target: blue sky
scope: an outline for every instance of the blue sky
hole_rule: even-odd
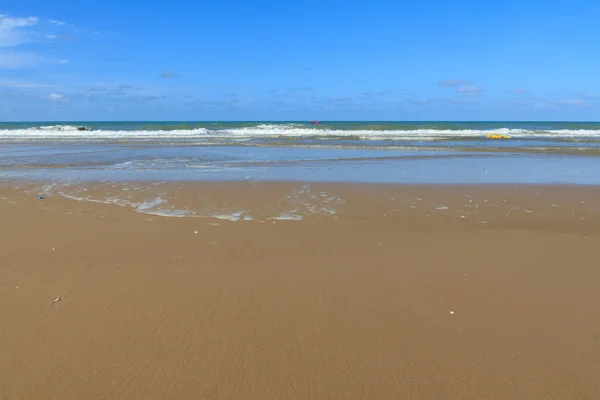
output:
[[[148,2],[125,0],[82,1],[4,0],[0,7],[0,120],[334,120],[600,120],[600,1],[519,0],[494,1],[434,0],[409,1],[305,0],[232,0],[210,1],[179,0]]]

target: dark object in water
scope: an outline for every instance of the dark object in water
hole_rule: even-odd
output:
[[[310,121],[311,124],[320,124],[320,121]]]
[[[76,128],[78,132],[79,131],[87,131],[86,127],[82,126]]]

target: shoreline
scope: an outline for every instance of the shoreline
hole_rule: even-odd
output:
[[[5,182],[0,187],[0,199],[14,204],[34,202],[43,207],[57,201],[76,209],[82,206],[107,206],[150,217],[182,219],[226,220],[234,222],[260,222],[318,220],[335,220],[369,218],[399,222],[403,219],[420,221],[439,216],[450,223],[481,224],[488,226],[526,226],[539,224],[570,228],[580,226],[591,232],[597,231],[600,222],[600,186],[568,184],[561,185],[481,184],[458,185],[446,184],[394,184],[294,181],[216,181],[40,181]]]
[[[117,153],[104,149],[84,153],[77,158],[74,154],[39,154],[35,153],[5,158],[0,167],[0,178],[7,180],[22,180],[103,181],[235,181],[294,181],[399,184],[573,184],[600,185],[600,175],[596,173],[597,165],[596,158],[587,156],[533,155],[457,155],[447,156],[433,152],[403,152],[400,157],[372,157],[380,154],[376,151],[360,151],[324,149],[316,155],[308,149],[254,148],[232,147],[226,150],[220,149],[177,148],[122,149]],[[52,165],[69,167],[57,168],[47,168]]]

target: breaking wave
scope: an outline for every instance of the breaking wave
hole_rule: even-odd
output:
[[[41,141],[45,142],[50,141],[154,141],[177,140],[202,142],[235,143],[247,141],[291,140],[323,140],[358,141],[427,141],[450,140],[474,140],[485,139],[491,134],[507,135],[514,139],[533,139],[595,141],[600,139],[600,129],[526,129],[505,127],[497,129],[398,129],[392,126],[384,126],[370,127],[358,125],[342,129],[333,125],[329,127],[311,127],[304,124],[291,123],[287,124],[257,124],[252,126],[196,127],[189,129],[181,129],[183,125],[177,125],[178,129],[107,129],[103,125],[97,129],[93,127],[81,132],[76,125],[50,125],[22,128],[0,129],[0,141]]]

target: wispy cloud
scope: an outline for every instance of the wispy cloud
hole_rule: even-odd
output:
[[[456,92],[460,94],[465,97],[475,97],[483,95],[484,87],[472,84],[471,85],[471,81],[463,80],[442,80],[437,83],[438,86],[448,88],[456,88]]]
[[[456,87],[470,84],[470,81],[464,80],[455,80],[452,79],[448,80],[441,80],[437,82],[437,85],[441,87]]]
[[[297,96],[297,94],[293,93],[280,93],[279,92],[278,97],[285,98],[296,98]]]
[[[276,101],[272,101],[268,103],[268,106],[276,108],[297,108],[298,106],[293,104],[287,103],[277,100]]]
[[[122,83],[96,83],[96,84],[80,86],[77,87],[80,93],[87,93],[111,97],[118,97],[123,96],[132,97],[140,95],[155,96],[162,96],[174,94],[179,94],[180,96],[188,91],[189,88],[169,85],[130,84]]]
[[[6,90],[0,91],[0,100],[4,100],[2,99],[8,100],[13,102],[17,100],[21,100],[25,97],[23,92],[22,90],[8,89]]]
[[[0,68],[9,69],[15,69],[27,67],[33,67],[38,65],[46,59],[34,53],[23,51],[15,51],[11,49],[4,49],[0,48]]]
[[[414,105],[419,106],[423,106],[430,103],[430,101],[426,99],[411,99],[407,101]]]
[[[125,84],[98,84],[92,86],[87,89],[87,92],[94,93],[100,93],[104,95],[113,96],[117,96],[132,95],[137,93],[137,87],[131,85]]]
[[[510,92],[514,94],[521,95],[529,94],[530,93],[526,90],[519,88],[515,88],[510,90]]]
[[[539,104],[534,104],[533,108],[544,109],[555,109],[557,108],[555,104],[547,103],[537,103]]]
[[[310,86],[299,86],[301,87],[296,87],[288,88],[285,90],[292,91],[311,91],[314,89]]]
[[[32,41],[32,35],[26,28],[32,27],[40,21],[37,17],[13,18],[0,14],[0,47],[15,47],[28,42]]]
[[[229,101],[229,106],[232,108],[246,108],[248,104],[246,102],[239,100],[231,100],[233,101]]]
[[[351,102],[354,100],[350,97],[328,97],[330,98],[326,98],[326,101],[330,103],[342,103]]]
[[[63,26],[67,24],[63,21],[52,19],[51,19],[47,22],[53,25],[59,26]]]
[[[464,85],[466,86],[462,86],[458,87],[457,92],[467,97],[474,97],[481,96],[483,93],[483,87],[474,85]]]
[[[94,84],[78,84],[67,87],[62,85],[60,93],[65,95],[71,103],[76,104],[83,102],[93,103],[94,106],[111,107],[116,109],[150,107],[157,107],[166,102],[170,103],[178,101],[184,101],[188,102],[195,97],[190,96],[188,88],[171,85],[163,85],[105,82],[101,83],[99,82]]]
[[[58,93],[51,93],[43,98],[46,100],[56,102],[64,102],[68,101],[68,99],[65,95]]]
[[[171,71],[166,71],[162,73],[161,73],[160,77],[166,79],[171,79],[178,78],[181,76]]]
[[[50,85],[33,82],[16,80],[4,79],[0,79],[0,87],[15,89],[34,89],[47,88],[52,86]]]
[[[247,103],[241,100],[233,99],[226,101],[222,101],[206,99],[201,99],[188,103],[187,106],[193,108],[197,107],[201,107],[217,109],[223,110],[224,109],[236,109],[243,108],[247,107]]]
[[[377,96],[384,96],[401,91],[402,90],[394,89],[390,89],[386,90],[377,92],[364,92],[359,95],[360,98],[365,99],[371,98]]]
[[[592,103],[588,102],[588,101],[581,98],[568,98],[570,99],[556,100],[552,100],[538,99],[542,101],[533,105],[534,108],[551,109],[556,109],[568,107],[571,108],[582,108],[592,106]]]
[[[55,30],[65,23],[53,23],[50,21],[47,23],[42,23],[39,18],[34,16],[24,17],[16,17],[0,14],[0,68],[11,69],[30,67],[34,67],[46,62],[52,62],[54,61],[41,55],[27,50],[23,50],[21,46],[34,42],[49,43],[60,38],[55,32],[49,31],[48,23],[52,24]]]
[[[576,107],[585,106],[588,104],[585,100],[576,98],[571,98],[573,99],[568,99],[556,101],[556,104],[561,105],[574,106]]]
[[[130,97],[131,99],[141,101],[148,101],[159,100],[161,97],[155,95],[139,94],[135,94]]]

